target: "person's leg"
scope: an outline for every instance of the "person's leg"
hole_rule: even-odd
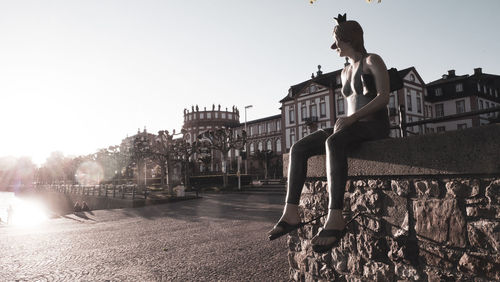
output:
[[[364,141],[379,139],[387,136],[385,125],[377,122],[356,122],[351,126],[333,134],[328,138],[325,145],[326,147],[327,178],[329,190],[329,212],[323,228],[327,230],[341,230],[345,228],[345,221],[342,215],[345,188],[347,180],[348,167],[347,164],[347,154],[352,147],[358,145]],[[321,237],[315,236],[312,241],[313,244],[323,245],[327,245],[336,240],[336,237]]]
[[[312,156],[322,154],[325,152],[324,142],[331,133],[331,128],[326,130],[319,130],[297,141],[290,149],[289,157],[288,176],[286,202],[282,216],[278,222],[283,221],[290,224],[296,224],[300,222],[298,211],[298,206],[307,171],[307,160]],[[269,233],[270,235],[281,231],[279,227],[275,226]]]

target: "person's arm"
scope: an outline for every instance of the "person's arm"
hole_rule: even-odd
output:
[[[337,131],[347,127],[358,120],[370,115],[378,111],[384,107],[386,107],[389,101],[389,95],[390,89],[388,72],[386,66],[381,57],[375,54],[370,54],[367,58],[366,63],[375,80],[377,96],[367,104],[357,111],[347,117],[342,117],[338,119],[335,125],[335,131]]]

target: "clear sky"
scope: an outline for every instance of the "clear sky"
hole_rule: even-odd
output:
[[[364,0],[317,0],[312,6],[308,0],[179,0],[175,1],[125,0],[24,0],[0,1],[0,121],[1,127],[0,156],[30,156],[39,164],[53,151],[61,151],[67,155],[90,154],[101,148],[120,143],[123,138],[147,127],[148,131],[155,133],[161,129],[181,129],[184,109],[198,104],[201,109],[216,104],[230,108],[234,105],[240,109],[242,123],[244,118],[243,109],[245,105],[254,105],[248,112],[248,121],[280,113],[279,100],[285,96],[289,87],[308,79],[320,63],[324,72],[340,69],[344,61],[331,50],[333,19],[338,13],[347,13],[348,19],[358,20],[365,30],[365,44],[368,51],[381,55],[388,67],[406,68],[414,65],[426,83],[435,80],[450,69],[455,69],[457,74],[471,74],[477,66],[487,73],[500,74],[499,0],[384,0],[380,3],[368,3]]]

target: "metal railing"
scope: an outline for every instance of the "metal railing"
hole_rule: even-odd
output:
[[[110,184],[92,185],[68,185],[62,184],[60,185],[49,184],[45,185],[38,185],[34,187],[38,191],[51,191],[68,194],[72,194],[92,196],[127,199],[137,199],[141,198],[146,199],[149,193],[148,188],[144,186],[140,186],[136,184],[132,184],[114,185]]]
[[[391,126],[390,129],[399,129],[402,137],[406,137],[408,133],[413,134],[417,134],[406,129],[409,127],[431,123],[435,123],[457,119],[467,117],[496,112],[500,112],[500,106],[488,108],[488,109],[479,110],[467,112],[446,116],[434,118],[426,119],[418,121],[412,122],[406,122],[406,114],[404,105],[400,105],[399,110],[399,115],[400,123],[399,125]]]

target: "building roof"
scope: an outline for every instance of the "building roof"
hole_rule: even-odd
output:
[[[270,116],[263,118],[255,120],[249,121],[247,121],[247,125],[252,124],[258,123],[262,122],[276,119],[280,119],[281,118],[281,114],[277,114],[277,115]],[[244,126],[244,123],[240,123],[240,126]]]
[[[289,90],[289,94],[279,101],[282,103],[294,99],[294,97],[303,91],[303,89],[312,83],[318,84],[326,87],[331,88],[336,85],[336,77],[341,73],[342,69],[323,74],[318,75],[315,77],[295,85],[291,86]]]
[[[463,75],[459,76],[449,77],[444,77],[440,79],[433,81],[425,85],[428,86],[440,85],[439,84],[454,82],[457,81],[462,80],[469,77],[469,75]]]

